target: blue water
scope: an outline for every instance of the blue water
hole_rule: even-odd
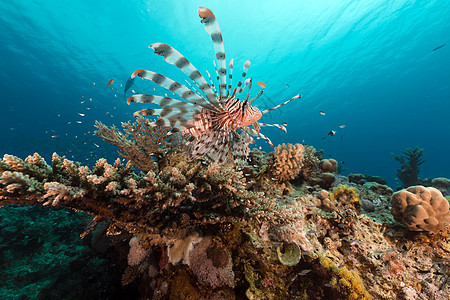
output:
[[[262,132],[275,143],[308,143],[340,161],[353,173],[368,173],[385,177],[394,186],[397,163],[390,155],[415,146],[424,148],[425,154],[420,177],[450,177],[449,149],[450,145],[450,44],[433,51],[438,46],[450,42],[450,4],[446,1],[367,0],[315,1],[112,1],[0,0],[0,82],[2,95],[0,105],[0,154],[8,153],[24,157],[37,151],[49,161],[53,151],[90,165],[99,157],[117,158],[116,149],[93,135],[95,119],[110,125],[132,120],[132,113],[145,107],[138,104],[127,105],[123,100],[123,85],[135,69],[150,69],[184,83],[185,76],[175,66],[169,65],[147,48],[151,43],[160,42],[171,45],[183,54],[206,76],[205,69],[214,74],[212,61],[214,56],[211,40],[197,14],[197,7],[202,5],[210,8],[217,17],[224,39],[227,61],[233,57],[237,71],[248,58],[252,63],[249,72],[254,80],[266,83],[265,97],[254,104],[261,108],[266,108],[284,101],[299,93],[304,97],[299,101],[293,102],[263,119],[266,123],[288,122],[288,134],[283,134],[277,129],[264,128]],[[151,93],[153,85],[142,81],[134,88],[139,92]],[[331,130],[335,130],[337,135],[322,139]],[[266,143],[258,141],[257,146],[270,150]],[[110,79],[116,79],[112,86],[105,86]]]

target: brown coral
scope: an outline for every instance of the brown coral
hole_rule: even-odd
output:
[[[299,173],[302,167],[303,163],[303,150],[304,148],[302,144],[284,144],[277,146],[272,154],[273,162],[272,169],[272,173],[275,178],[281,181],[291,180],[295,178]]]
[[[144,118],[137,118],[135,123],[122,123],[125,134],[121,133],[115,126],[108,127],[97,120],[95,126],[99,129],[94,133],[107,142],[119,148],[119,154],[132,162],[135,167],[145,172],[156,169],[156,165],[154,158],[159,158],[169,144],[167,132],[167,128],[152,126],[148,120]]]
[[[406,189],[402,190],[393,194],[391,201],[392,208],[391,212],[395,220],[405,225],[410,231],[438,231],[443,229],[444,223],[450,222],[450,217],[449,204],[440,191],[431,187],[426,188],[422,186],[413,186]]]
[[[320,167],[322,171],[327,172],[335,172],[337,167],[338,163],[336,160],[332,159],[324,159],[320,161]]]

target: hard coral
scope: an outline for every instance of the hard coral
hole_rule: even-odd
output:
[[[303,163],[303,153],[304,147],[300,144],[284,144],[275,147],[274,151],[272,155],[273,160],[272,173],[275,178],[281,181],[291,180],[295,178],[299,173],[302,167]]]
[[[440,191],[432,187],[426,188],[422,186],[413,186],[406,189],[402,190],[393,194],[391,201],[392,208],[391,212],[395,220],[405,225],[409,231],[431,231],[436,232],[443,229],[444,224],[450,221],[450,217],[449,204]]]
[[[320,161],[320,167],[322,171],[327,172],[335,172],[337,167],[338,163],[336,160],[332,159],[324,159]]]

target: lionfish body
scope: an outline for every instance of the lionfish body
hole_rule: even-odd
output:
[[[126,102],[153,103],[159,105],[162,109],[146,109],[135,112],[134,116],[156,115],[160,117],[151,124],[158,126],[173,127],[176,131],[180,130],[182,134],[190,136],[186,145],[191,149],[191,158],[201,158],[211,161],[224,162],[230,152],[236,160],[246,160],[249,154],[249,144],[254,143],[253,136],[267,140],[272,147],[271,141],[265,136],[259,132],[261,126],[275,126],[286,132],[286,128],[282,125],[258,123],[262,115],[300,97],[300,95],[295,96],[289,100],[273,108],[261,111],[250,103],[262,95],[264,89],[260,90],[255,98],[249,100],[252,83],[252,78],[245,80],[243,85],[250,64],[249,60],[245,62],[241,79],[236,88],[232,89],[233,58],[228,66],[230,83],[227,87],[227,70],[222,35],[214,14],[208,9],[204,7],[199,7],[198,12],[207,31],[211,36],[216,56],[217,66],[214,61],[219,86],[217,91],[208,72],[209,83],[189,61],[175,49],[165,44],[156,43],[149,46],[167,62],[176,66],[192,80],[197,89],[187,81],[189,88],[160,74],[145,70],[137,70],[131,76],[129,83],[137,76],[150,80],[180,96],[183,100],[153,95],[137,94],[128,98]],[[240,100],[238,96],[246,87],[248,85],[248,92],[244,100]]]

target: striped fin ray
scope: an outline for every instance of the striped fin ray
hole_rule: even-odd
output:
[[[248,99],[250,95],[252,84],[252,78],[251,76],[249,83],[249,89],[247,95],[245,99],[245,101],[248,101]]]
[[[292,98],[270,109],[268,109],[260,112],[263,114],[264,114],[271,111],[276,109],[292,101],[292,100],[301,98],[301,95],[297,95]]]
[[[215,90],[215,86],[213,82],[212,81],[210,73],[206,70],[206,72],[207,72],[210,83],[211,86],[214,93],[215,93],[216,97],[219,97],[216,88]]]
[[[238,94],[242,91],[241,87],[242,83],[245,78],[251,63],[250,62],[248,59],[244,64],[243,67],[243,71],[241,80],[239,81],[237,87],[239,88],[238,90]]]
[[[189,85],[190,89],[194,91],[198,96],[203,97],[198,90],[194,87],[193,87],[189,81],[185,80],[185,82]]]
[[[182,109],[186,110],[186,111],[195,109],[196,107],[201,108],[191,103],[190,103],[175,99],[167,97],[153,95],[141,94],[135,94],[127,99],[127,103],[130,104],[131,102],[140,103],[154,103],[164,108],[169,106],[172,108]]]
[[[216,111],[216,109],[213,105],[208,102],[203,98],[198,96],[196,93],[189,89],[185,86],[168,78],[161,74],[150,71],[140,69],[135,71],[130,77],[133,78],[137,76],[153,81],[157,84],[177,94],[190,103],[195,105],[199,105],[207,109],[211,110]]]
[[[230,140],[230,133],[226,131],[220,130],[222,131],[213,131],[206,133],[202,135],[191,143],[194,143],[191,154],[191,158],[203,158],[210,162],[216,162],[223,163],[227,156],[229,150]]]
[[[227,96],[229,95],[232,89],[232,81],[233,65],[233,60],[232,58],[229,64],[228,68],[230,71],[229,76],[228,76],[230,80],[230,82],[227,89]]]
[[[261,97],[264,91],[264,89],[261,89],[254,98],[249,101],[249,105],[250,104],[255,100],[256,100]]]
[[[245,131],[249,134],[256,137],[261,138],[267,141],[272,148],[273,146],[273,144],[270,139],[261,133],[249,127],[247,127]]]
[[[204,7],[199,7],[198,10],[199,17],[202,18],[201,22],[205,24],[205,29],[210,35],[212,39],[213,45],[215,52],[218,65],[218,72],[220,79],[219,89],[221,98],[226,96],[226,61],[222,35],[217,21],[213,13],[208,8]]]
[[[156,126],[169,127],[173,127],[178,129],[182,131],[190,127],[190,123],[189,118],[196,112],[192,112],[181,109],[174,109],[170,107],[166,107],[162,109],[145,109],[137,111],[133,114],[134,117],[153,116],[160,116],[156,121],[150,123],[151,125]]]
[[[199,89],[203,92],[210,103],[217,108],[220,108],[218,101],[215,95],[210,86],[198,70],[180,53],[176,50],[170,46],[162,43],[154,43],[148,47],[154,49],[156,54],[163,56],[165,61],[177,67],[184,73],[192,80],[196,83]]]
[[[232,145],[235,163],[239,163],[239,160],[245,162],[247,159],[249,155],[250,151],[249,144],[254,143],[254,140],[247,132],[243,131],[238,134],[236,132],[233,136],[233,141]]]
[[[271,127],[276,127],[285,132],[286,134],[287,132],[287,131],[286,127],[280,124],[270,124],[262,123],[258,122],[258,123],[260,126]]]

